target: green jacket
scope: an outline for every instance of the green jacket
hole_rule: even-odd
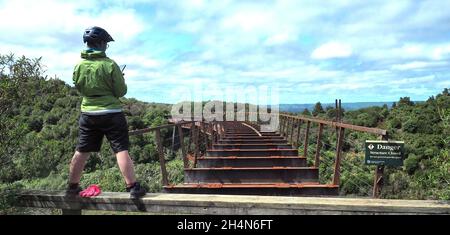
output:
[[[117,64],[112,60],[107,57],[104,51],[86,50],[81,52],[81,57],[83,60],[77,65],[75,67],[73,74],[73,81],[75,86],[83,97],[81,108],[81,112],[94,112],[112,110],[121,110],[122,106],[119,97],[123,97],[127,91],[127,87],[122,72]]]

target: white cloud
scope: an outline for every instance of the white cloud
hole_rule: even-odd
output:
[[[155,69],[160,68],[163,66],[163,62],[149,56],[138,55],[134,54],[126,54],[128,55],[123,55],[117,58],[116,61],[117,63],[125,65],[132,65],[143,68],[144,69]]]
[[[0,5],[0,14],[3,19],[11,19],[7,22],[0,25],[1,32],[10,32],[3,35],[2,39],[7,39],[11,34],[17,36],[24,35],[31,36],[28,38],[30,45],[35,37],[42,37],[47,38],[52,37],[71,36],[75,34],[81,35],[83,30],[87,27],[95,25],[101,26],[108,30],[111,34],[117,38],[129,40],[142,31],[144,27],[142,22],[137,18],[134,9],[106,8],[99,12],[93,12],[89,11],[98,8],[98,2],[84,1],[71,2],[51,0],[35,1],[28,1],[18,0],[14,1],[3,1]]]
[[[296,34],[295,34],[291,32],[281,32],[283,33],[276,34],[271,36],[266,40],[264,44],[269,46],[274,45],[278,45],[283,44],[289,42],[295,41],[297,38]]]
[[[431,58],[435,60],[440,60],[445,59],[445,57],[450,55],[450,44],[446,44],[444,45],[440,45],[435,48],[431,51]]]
[[[392,65],[392,69],[397,70],[409,70],[426,69],[432,67],[440,67],[448,65],[448,63],[444,62],[436,62],[418,61],[414,61],[412,62],[401,64],[396,64]]]
[[[344,43],[336,42],[329,42],[322,45],[313,51],[311,55],[311,58],[316,59],[325,59],[340,58],[344,58],[348,57],[352,55],[352,50],[350,45]]]
[[[426,76],[416,77],[399,79],[391,82],[393,83],[390,84],[394,84],[398,86],[405,85],[413,84],[414,83],[418,84],[427,82],[431,82],[436,79],[434,75],[428,75]]]
[[[143,91],[146,97],[156,94],[153,98],[162,101],[172,99],[168,87],[178,87],[201,82],[210,83],[215,81],[220,85],[242,83],[274,84],[281,83],[280,87],[286,91],[284,99],[334,96],[349,89],[363,97],[371,96],[370,92],[363,92],[369,81],[376,87],[383,87],[383,94],[392,93],[387,87],[395,82],[405,78],[425,77],[434,74],[438,75],[423,81],[423,86],[438,86],[450,73],[447,69],[450,49],[449,36],[441,33],[450,31],[449,1],[433,0],[420,2],[407,0],[391,1],[320,1],[298,0],[263,1],[211,1],[195,0],[161,1],[152,0],[70,1],[45,0],[40,1],[0,1],[0,17],[8,22],[0,25],[0,37],[0,49],[2,53],[10,51],[35,57],[42,56],[50,74],[57,74],[70,83],[73,65],[79,60],[79,52],[82,48],[81,33],[84,28],[91,25],[104,26],[116,40],[110,47],[107,54],[121,65],[127,64],[126,76],[132,95]],[[304,95],[297,96],[299,84]],[[325,88],[319,94],[317,87]],[[346,60],[328,60],[343,58]]]
[[[82,34],[84,29],[90,26],[97,25],[105,28],[113,37],[116,41],[110,48],[112,54],[123,51],[135,39],[136,35],[142,32],[146,26],[137,16],[134,9],[121,9],[113,7],[100,8],[97,2],[81,0],[76,2],[48,0],[40,1],[29,1],[18,0],[14,1],[0,1],[0,16],[4,19],[11,19],[6,23],[0,24],[0,31],[5,33],[0,34],[0,48],[2,53],[14,52],[17,56],[38,57],[43,57],[42,62],[47,66],[47,71],[50,76],[56,75],[71,85],[72,69],[80,59],[79,52],[83,49]],[[157,66],[157,62],[144,58],[138,58],[133,62],[138,62],[146,67]],[[104,9],[99,12],[84,11],[99,8]]]
[[[222,27],[226,29],[241,30],[244,32],[252,32],[265,31],[273,22],[274,15],[270,11],[266,11],[263,9],[254,10],[246,9],[244,10],[239,10],[233,14],[223,19],[222,23]]]

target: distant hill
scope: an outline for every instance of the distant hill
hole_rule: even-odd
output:
[[[393,102],[356,102],[352,103],[342,103],[342,108],[346,110],[347,111],[351,110],[355,110],[368,107],[377,106],[383,106],[385,103],[390,109],[392,106]],[[285,112],[301,112],[306,108],[311,111],[313,109],[315,104],[280,104],[280,111]],[[322,103],[322,105],[324,109],[328,106],[335,107],[335,103]]]

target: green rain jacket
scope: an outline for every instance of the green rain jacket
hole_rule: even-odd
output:
[[[73,81],[75,86],[83,97],[81,108],[81,112],[92,113],[103,113],[122,111],[122,106],[119,97],[123,97],[127,92],[127,87],[122,73],[118,65],[112,60],[107,57],[104,51],[89,50],[85,50],[81,52],[82,61],[75,67],[73,74]]]

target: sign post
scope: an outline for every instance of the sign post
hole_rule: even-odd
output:
[[[376,165],[375,175],[374,179],[373,196],[374,198],[378,198],[380,193],[383,182],[383,175],[385,166],[403,166],[404,150],[404,141],[371,140],[367,140],[365,143],[365,164],[370,165]]]
[[[373,192],[373,197],[378,199],[381,191],[381,188],[384,182],[383,173],[384,175],[384,165],[377,165],[375,171],[374,183]]]

